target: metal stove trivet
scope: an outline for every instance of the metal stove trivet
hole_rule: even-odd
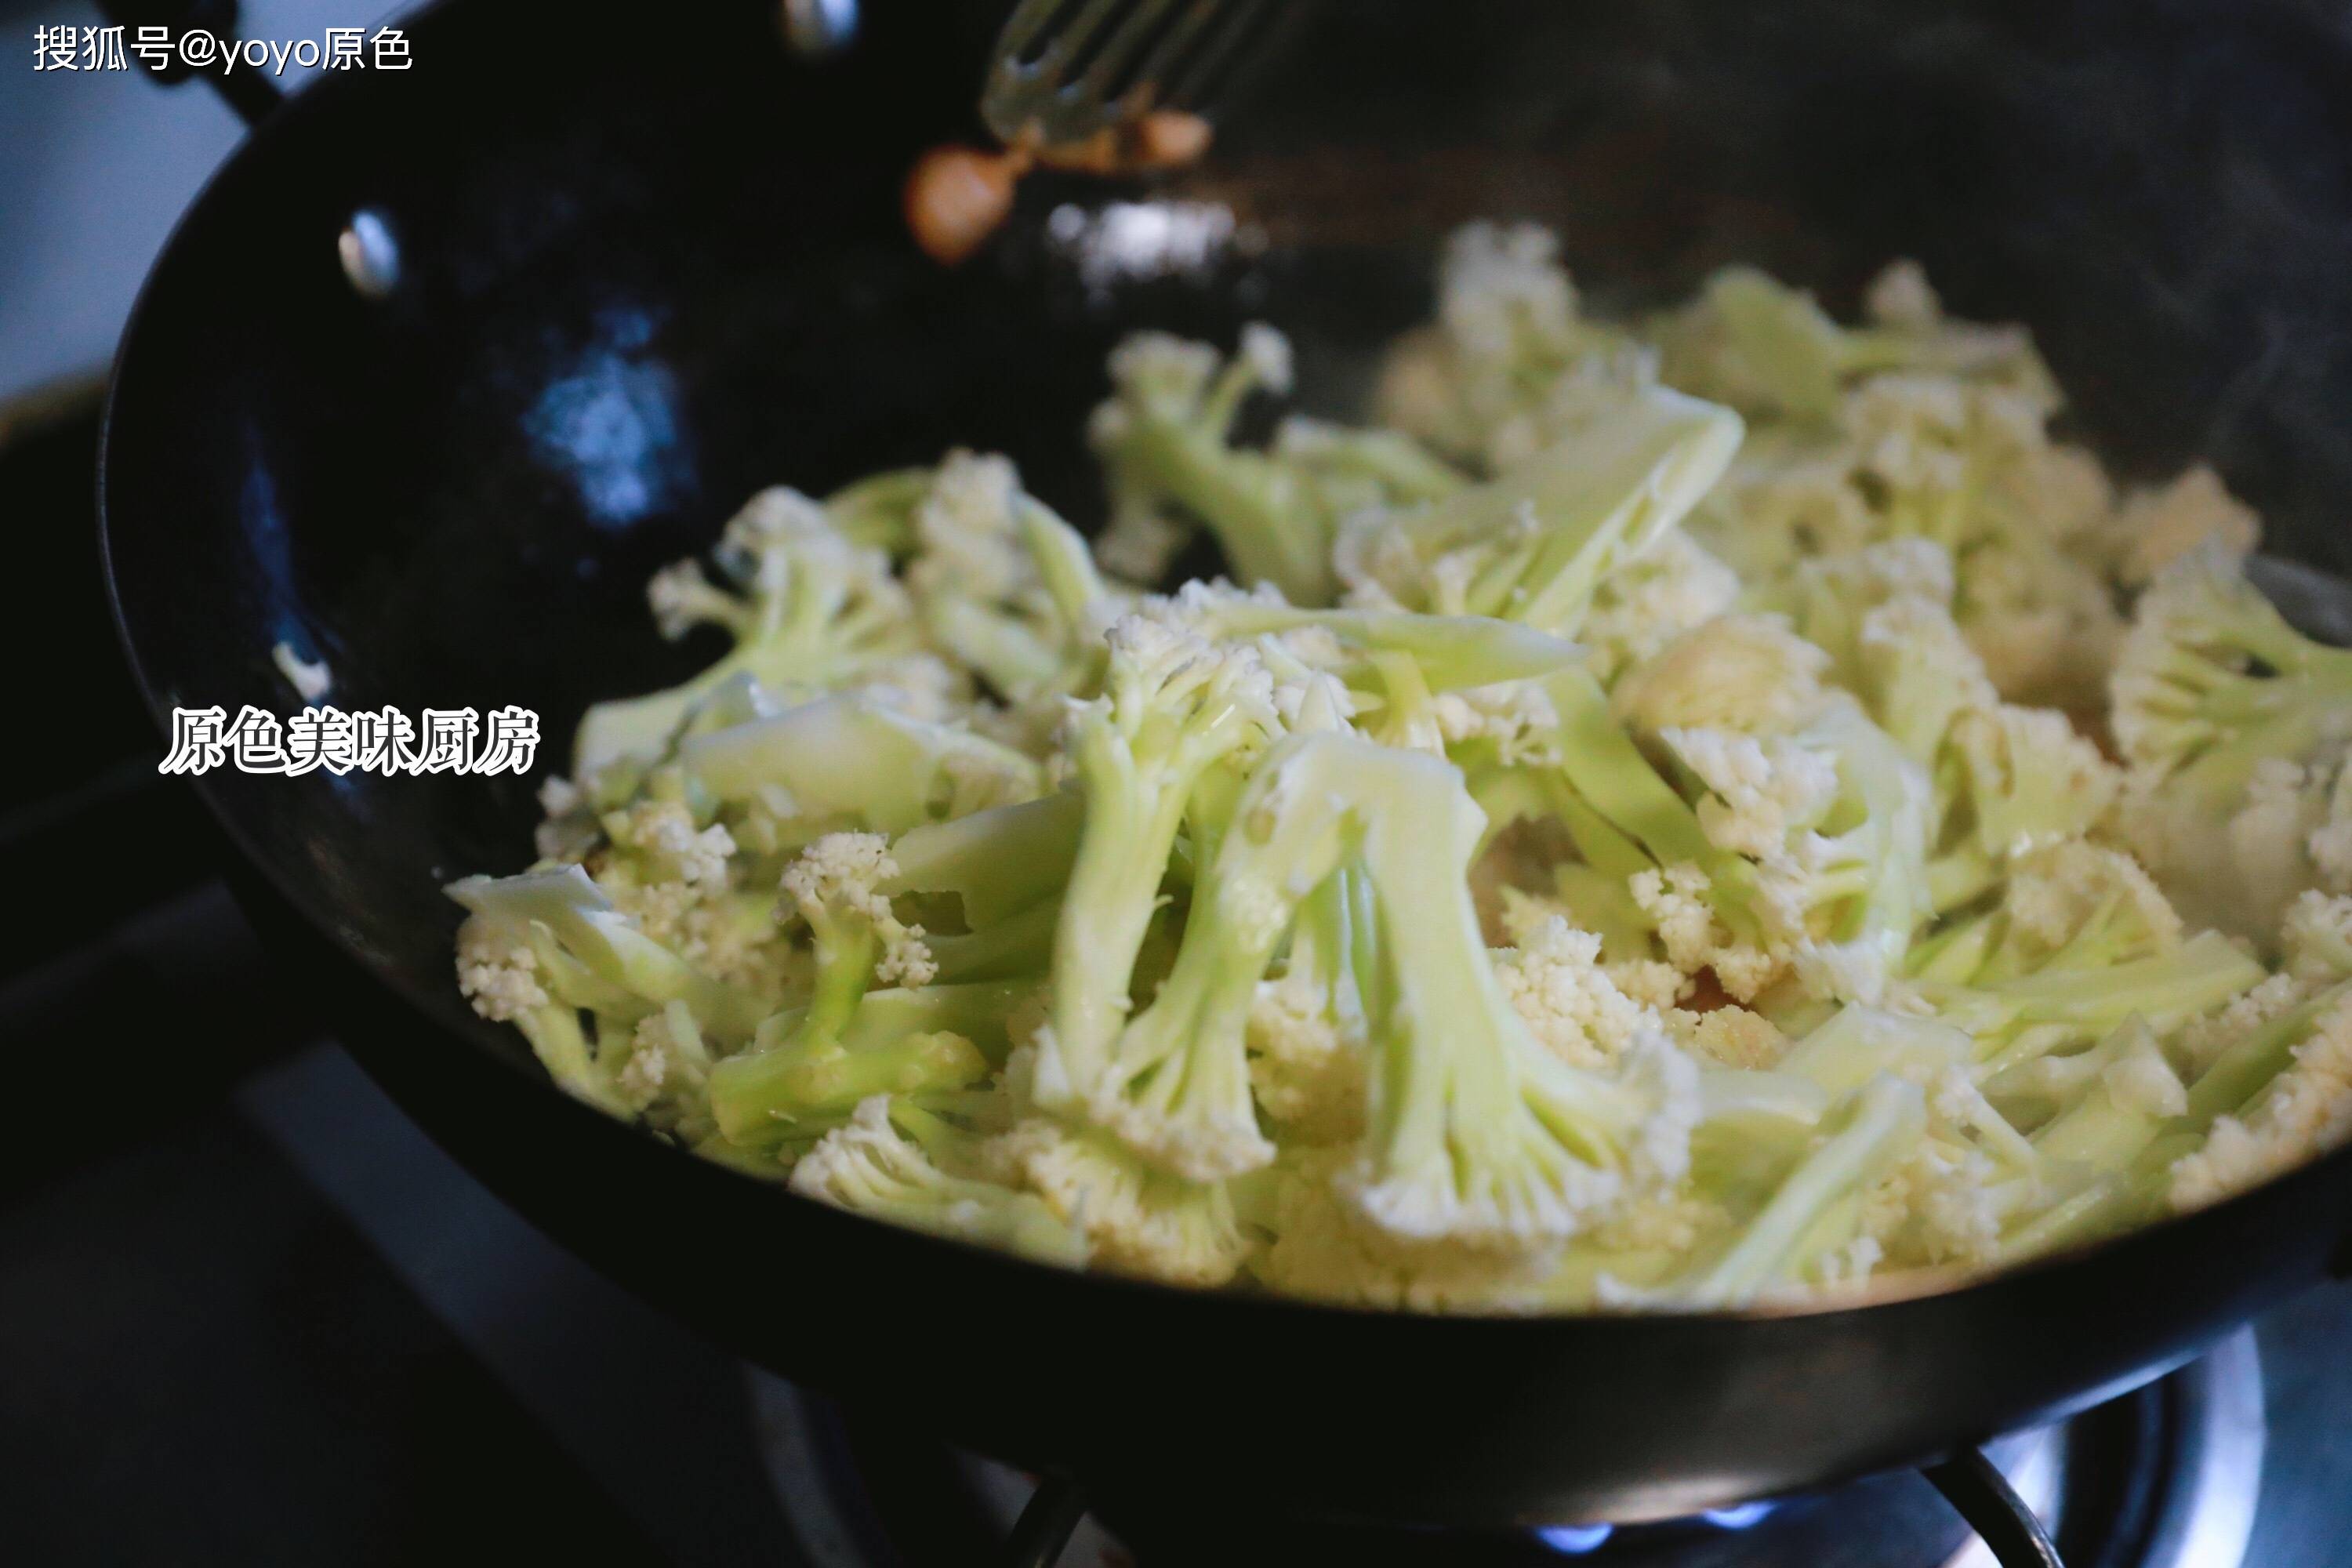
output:
[[[1286,1522],[1256,1547],[1267,1559],[1560,1565],[1564,1568],[1721,1568],[1784,1564],[1812,1568],[2017,1568],[2061,1563],[2060,1547],[2105,1568],[2242,1568],[2252,1527],[2266,1437],[2261,1366],[2252,1331],[2243,1331],[2200,1361],[2073,1420],[2013,1435],[1923,1473],[1877,1478],[1813,1497],[1748,1504],[1663,1525],[1566,1524],[1522,1532],[1384,1532]],[[833,1404],[756,1372],[750,1382],[769,1470],[788,1520],[815,1568],[928,1564],[897,1540],[908,1501],[878,1502],[872,1471],[927,1449],[893,1441],[878,1453]],[[1079,1489],[1065,1478],[1032,1479],[984,1458],[939,1450],[932,1464],[937,1511],[962,1517],[968,1535],[943,1548],[939,1520],[925,1520],[931,1554],[971,1562],[972,1544],[993,1538],[1003,1568],[1164,1568],[1148,1547],[1132,1550],[1087,1512]]]

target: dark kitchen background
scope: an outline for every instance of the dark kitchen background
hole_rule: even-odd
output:
[[[973,1562],[1021,1498],[1019,1480],[796,1394],[661,1319],[546,1242],[441,1155],[330,1043],[278,1001],[268,961],[215,874],[220,847],[184,789],[153,773],[161,747],[124,670],[105,603],[92,528],[98,401],[112,345],[149,260],[241,127],[209,92],[160,89],[142,73],[36,73],[34,27],[100,21],[89,5],[0,0],[0,498],[11,605],[0,623],[15,742],[0,773],[0,1051],[12,1113],[0,1150],[0,1563],[385,1564],[510,1553],[530,1562],[838,1565]],[[2020,1488],[2055,1517],[2071,1562],[2116,1568],[2294,1568],[2352,1562],[2352,1285],[2309,1296],[2155,1389],[2000,1451]],[[1480,1542],[1296,1535],[1235,1544],[1229,1561],[1855,1564],[1925,1568],[1967,1548],[1923,1482],[1903,1476],[1835,1495],[1633,1531],[1567,1527]],[[2352,10],[2341,4],[2113,7],[2117,58],[2143,48],[2236,72],[2275,55],[2299,61],[2274,133],[2310,140],[2307,180],[2256,194],[2311,236],[2343,323],[2352,297]],[[241,35],[290,39],[383,19],[379,7],[322,0],[247,0]],[[693,47],[649,5],[644,47]],[[1124,1562],[1119,1550],[1087,1536],[1068,1562]]]

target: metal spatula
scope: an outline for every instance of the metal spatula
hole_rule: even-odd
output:
[[[1299,0],[1021,0],[1003,27],[981,104],[983,118],[1006,145],[1065,149],[1087,144],[1160,110],[1196,112],[1213,100],[1243,60]]]

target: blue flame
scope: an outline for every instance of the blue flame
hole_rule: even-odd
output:
[[[1596,1551],[1607,1542],[1613,1532],[1614,1526],[1603,1523],[1590,1525],[1566,1525],[1539,1527],[1535,1533],[1546,1546],[1564,1555],[1583,1555]]]
[[[1539,1527],[1533,1532],[1538,1542],[1550,1550],[1564,1556],[1583,1556],[1596,1552],[1616,1536],[1616,1527],[1606,1523],[1580,1525],[1560,1525]],[[1727,1532],[1743,1531],[1756,1526],[1777,1510],[1779,1504],[1769,1501],[1752,1501],[1705,1511],[1690,1518],[1661,1528],[1684,1530],[1701,1523]]]

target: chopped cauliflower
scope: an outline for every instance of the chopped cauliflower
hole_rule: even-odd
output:
[[[1834,762],[1820,752],[1777,734],[1766,738],[1714,729],[1665,728],[1658,734],[1708,791],[1697,806],[1698,819],[1709,840],[1720,848],[1759,859],[1785,853],[1793,836],[1820,825],[1841,787]]]
[[[2084,840],[2073,838],[2022,859],[2013,868],[2004,904],[2021,931],[2054,950],[2071,941],[2095,912],[2125,910],[2158,952],[2178,944],[2183,931],[2181,919],[2148,875],[2126,854]]]
[[[682,803],[666,800],[640,801],[606,816],[603,825],[610,843],[623,849],[638,851],[661,875],[639,880],[676,881],[704,891],[721,889],[729,882],[729,860],[737,847],[726,826],[716,824],[698,830],[692,815]]]
[[[1258,982],[1246,1026],[1252,1086],[1261,1110],[1301,1141],[1314,1144],[1346,1142],[1360,1133],[1364,1120],[1366,1058],[1360,1021],[1334,1016],[1327,992],[1297,974]]]
[[[2310,986],[2293,973],[2282,973],[2271,975],[2209,1016],[2188,1023],[2168,1042],[2169,1053],[2185,1077],[2193,1081],[2230,1046],[2294,1009],[2309,995]]]
[[[1097,1263],[1114,1269],[1185,1284],[1217,1285],[1231,1279],[1247,1254],[1248,1245],[1237,1223],[1229,1191],[1222,1183],[1197,1184],[1150,1168],[1110,1140],[1077,1132],[1053,1120],[1032,1117],[1018,1123],[996,1142],[989,1158],[1041,1197],[1055,1217],[1083,1233]]]
[[[2116,574],[2119,582],[2135,588],[2150,583],[2169,564],[2200,549],[2216,546],[2240,556],[2252,552],[2259,542],[2260,527],[2256,514],[2229,493],[2219,475],[2201,463],[2188,469],[2168,484],[2130,493],[2116,515],[2111,530],[2118,547]]]
[[[2177,1211],[2206,1207],[2302,1165],[2352,1139],[2352,996],[2347,996],[2316,1021],[2309,1037],[2294,1048],[2293,1064],[2278,1075],[2246,1111],[2217,1120],[2204,1146],[2175,1162],[2170,1170],[2170,1198]]]
[[[1864,300],[1864,314],[1875,324],[1917,331],[1934,329],[1942,320],[1941,302],[1918,262],[1906,258],[1889,263],[1866,288]]]
[[[1475,741],[1490,742],[1505,763],[1547,761],[1559,720],[1539,681],[1524,680],[1433,695],[1429,704],[1437,743],[1423,749],[1440,750]]]
[[[2325,819],[2310,829],[2306,843],[2307,852],[2327,892],[2352,894],[2352,761],[2339,765],[2333,784],[2327,793]]]
[[[1669,963],[1686,976],[1711,970],[1727,994],[1740,1002],[1749,1002],[1789,969],[1790,955],[1736,938],[1725,926],[1710,900],[1710,886],[1705,873],[1694,865],[1685,864],[1636,873],[1630,881],[1631,898],[1654,924]]]
[[[1577,1067],[1602,1068],[1623,1057],[1645,1031],[1662,1030],[1664,1023],[1654,1009],[1624,994],[1600,963],[1601,939],[1554,916],[1520,936],[1517,947],[1505,952],[1495,971],[1512,1005],[1540,1044],[1560,1059]]]
[[[1669,729],[1712,729],[1758,734],[1785,733],[1801,726],[1819,707],[1829,658],[1820,648],[1796,637],[1782,621],[1767,617],[1731,614],[1718,617],[1676,637],[1653,658],[1628,672],[1612,694],[1617,712],[1653,733]]]
[[[919,595],[945,591],[961,598],[986,600],[1009,598],[1034,581],[1034,566],[1019,539],[1015,508],[1020,495],[1019,477],[1009,458],[959,450],[949,453],[940,467],[930,490],[915,511],[913,520],[919,552],[907,568],[908,584]]]
[[[2352,896],[2306,890],[2291,905],[2283,926],[2281,942],[2288,973],[2299,981],[2315,984],[2352,978]]]
[[[2002,1217],[1994,1189],[1997,1172],[1992,1161],[1980,1151],[1937,1140],[1923,1142],[1915,1153],[1879,1182],[1867,1197],[1863,1223],[1865,1233],[1878,1240],[1887,1259],[1897,1264],[1937,1264],[1989,1261],[1998,1250]]]
[[[780,885],[800,917],[814,925],[839,911],[859,917],[870,924],[882,947],[874,973],[881,982],[912,986],[929,984],[937,969],[920,926],[899,921],[880,886],[898,877],[898,868],[882,835],[838,832],[815,840],[785,869]]]
[[[1664,1015],[1673,1036],[1698,1058],[1718,1066],[1742,1069],[1771,1068],[1788,1052],[1792,1043],[1784,1032],[1769,1019],[1744,1007],[1728,1004],[1703,1011],[1675,1008]]]
[[[2209,1205],[2352,1140],[2352,652],[2304,636],[2247,575],[2259,523],[2207,468],[2128,489],[2054,426],[2060,391],[2023,329],[1954,318],[1916,263],[1888,266],[1852,321],[1753,268],[1725,268],[1686,305],[1631,321],[1590,317],[1554,235],[1532,226],[1474,225],[1444,247],[1433,319],[1391,348],[1370,428],[1265,402],[1293,390],[1290,340],[1256,322],[1224,349],[1153,331],[1125,339],[1086,434],[1108,503],[1092,543],[1025,489],[1013,461],[961,448],[814,497],[781,486],[753,495],[703,557],[662,568],[646,586],[655,632],[726,650],[683,683],[591,707],[541,802],[533,869],[456,882],[457,989],[481,1016],[513,1026],[559,1089],[658,1137],[854,1215],[1072,1267],[1412,1310],[1715,1310],[1841,1300],[1871,1281],[1911,1289],[2094,1241],[2150,1213]],[[1231,579],[1160,581],[1195,541]],[[272,657],[306,699],[322,677],[279,646]]]
[[[1675,531],[1647,553],[1602,583],[1579,631],[1579,639],[1589,647],[1595,675],[1607,686],[1625,670],[1653,659],[1674,639],[1732,610],[1742,590],[1738,574],[1688,535]]]
[[[537,961],[530,946],[502,930],[470,921],[460,931],[457,952],[457,974],[460,990],[480,1016],[494,1022],[510,1022],[530,1010],[548,1005],[551,998],[537,978]]]
[[[707,1136],[714,1128],[706,1096],[713,1059],[689,1009],[682,1001],[675,1001],[638,1021],[629,1042],[629,1053],[614,1080],[616,1093],[624,1103],[664,1130],[692,1142]]]
[[[789,1182],[793,1192],[856,1212],[869,1213],[914,1228],[997,1246],[1058,1266],[1077,1267],[1087,1261],[1088,1247],[1074,1226],[1034,1196],[942,1171],[924,1150],[892,1126],[887,1098],[877,1095],[860,1102],[847,1123],[829,1132],[793,1164]]]
[[[1557,1253],[1544,1250],[1514,1259],[1459,1245],[1405,1246],[1364,1221],[1336,1190],[1347,1156],[1309,1152],[1287,1163],[1276,1175],[1271,1223],[1272,1241],[1255,1255],[1249,1266],[1255,1278],[1282,1293],[1332,1302],[1426,1311],[1449,1310],[1534,1310],[1544,1305],[1547,1281],[1557,1268]]]

